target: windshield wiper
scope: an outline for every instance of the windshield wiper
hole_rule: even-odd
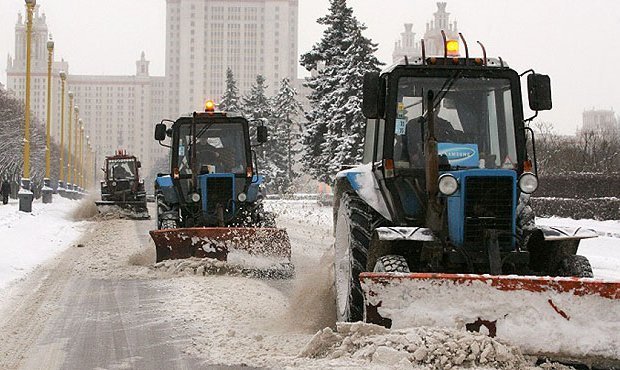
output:
[[[435,101],[433,104],[433,111],[437,110],[436,109],[439,105],[441,101],[450,90],[454,84],[460,77],[460,76],[462,72],[460,70],[455,72],[453,76],[445,80],[444,83],[437,94],[435,96]],[[427,113],[428,115],[428,109],[427,111],[426,115]]]

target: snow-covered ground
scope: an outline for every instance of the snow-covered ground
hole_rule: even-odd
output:
[[[86,221],[74,221],[72,215],[79,202],[55,196],[52,204],[43,204],[40,199],[33,202],[32,213],[19,212],[18,201],[11,199],[7,205],[0,205],[0,266],[0,293],[11,281],[21,278],[38,265],[53,257],[76,241],[85,229]]]
[[[189,357],[200,359],[205,366],[216,365],[248,366],[274,368],[341,369],[367,368],[380,369],[422,368],[530,368],[534,363],[517,349],[482,335],[449,329],[414,328],[389,330],[365,324],[335,324],[330,255],[332,240],[332,207],[319,207],[315,201],[291,200],[268,201],[266,206],[277,214],[278,225],[287,229],[292,245],[292,258],[296,268],[296,279],[280,281],[253,279],[233,274],[196,274],[190,269],[179,271],[154,268],[154,248],[148,234],[153,222],[107,219],[89,225],[82,221],[70,221],[71,210],[78,203],[60,199],[51,205],[35,204],[33,215],[19,214],[15,202],[9,207],[0,207],[0,246],[5,250],[5,240],[18,241],[25,237],[29,241],[13,247],[0,264],[0,273],[4,273],[6,266],[19,266],[21,275],[72,244],[83,230],[87,230],[79,241],[85,248],[69,249],[58,257],[63,272],[58,279],[50,278],[50,286],[59,285],[64,275],[80,277],[69,281],[92,281],[96,285],[100,279],[119,281],[137,281],[156,297],[142,302],[134,322],[140,323],[140,317],[151,317],[169,324],[171,328],[165,335]],[[597,277],[620,279],[620,221],[605,222],[551,218],[536,220],[541,224],[564,226],[582,225],[597,231],[601,237],[584,243],[580,251],[591,259]],[[9,326],[14,337],[4,338],[6,343],[21,343],[22,353],[29,354],[28,345],[33,339],[19,337],[23,330]],[[141,325],[125,327],[127,338],[139,337]],[[98,317],[101,328],[107,328],[116,311]],[[31,302],[41,302],[44,295],[36,294]],[[25,315],[18,325],[25,325],[31,321]],[[55,305],[43,304],[53,315]],[[99,311],[91,307],[92,315],[99,315]],[[59,297],[54,290],[48,297]],[[547,369],[562,369],[557,364]],[[75,349],[62,347],[67,353]],[[20,258],[29,262],[19,265]]]

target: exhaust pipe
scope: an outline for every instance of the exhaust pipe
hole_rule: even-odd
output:
[[[432,90],[427,93],[427,126],[425,132],[425,146],[424,144],[426,166],[425,170],[426,176],[426,190],[428,199],[426,213],[426,226],[437,233],[441,232],[443,222],[441,208],[438,197],[438,179],[439,173],[438,156],[437,141],[435,135],[434,92]]]

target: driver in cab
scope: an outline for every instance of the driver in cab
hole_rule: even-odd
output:
[[[424,165],[424,153],[423,148],[426,135],[426,131],[428,128],[428,120],[425,116],[420,116],[407,121],[405,128],[404,137],[400,137],[401,153],[402,159],[409,159],[409,162],[416,167]],[[464,136],[463,131],[455,129],[451,123],[439,116],[442,104],[438,104],[434,110],[435,126],[435,137],[438,142],[460,142]]]

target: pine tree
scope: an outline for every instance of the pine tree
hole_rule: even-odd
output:
[[[257,75],[256,80],[247,94],[242,97],[241,102],[241,110],[244,115],[250,124],[250,140],[255,141],[257,129],[255,128],[259,125],[268,123],[269,119],[272,114],[270,100],[265,94],[267,87],[265,84],[265,78],[261,75]],[[264,145],[256,148],[257,157],[260,159],[258,166],[261,171],[268,167],[268,158],[265,157]]]
[[[269,99],[265,94],[267,87],[265,84],[265,78],[261,75],[257,75],[256,81],[252,86],[250,90],[241,100],[241,107],[243,112],[248,119],[252,121],[269,118],[271,114],[270,110]]]
[[[299,139],[300,126],[298,122],[299,115],[302,111],[302,106],[297,100],[297,91],[291,86],[288,78],[284,78],[281,82],[281,85],[277,95],[273,100],[274,109],[270,122],[271,134],[265,149],[266,149],[268,184],[280,193],[285,193],[289,190],[293,180],[296,175],[293,169],[295,158],[299,151],[297,144]]]
[[[224,94],[221,98],[219,105],[219,110],[223,111],[236,112],[241,112],[239,100],[239,94],[236,82],[234,78],[233,72],[231,68],[229,67],[226,74],[226,90]]]
[[[320,181],[332,182],[335,174],[342,165],[359,163],[361,159],[365,120],[361,113],[361,108],[363,77],[366,72],[378,71],[381,64],[374,55],[378,46],[361,34],[366,28],[354,16],[351,8],[346,5],[346,0],[330,0],[330,13],[316,22],[327,26],[322,38],[311,51],[301,57],[301,62],[304,67],[313,73],[313,77],[307,79],[306,84],[312,91],[309,97],[312,109],[305,113],[307,121],[302,141],[304,150],[302,161],[307,172]]]

